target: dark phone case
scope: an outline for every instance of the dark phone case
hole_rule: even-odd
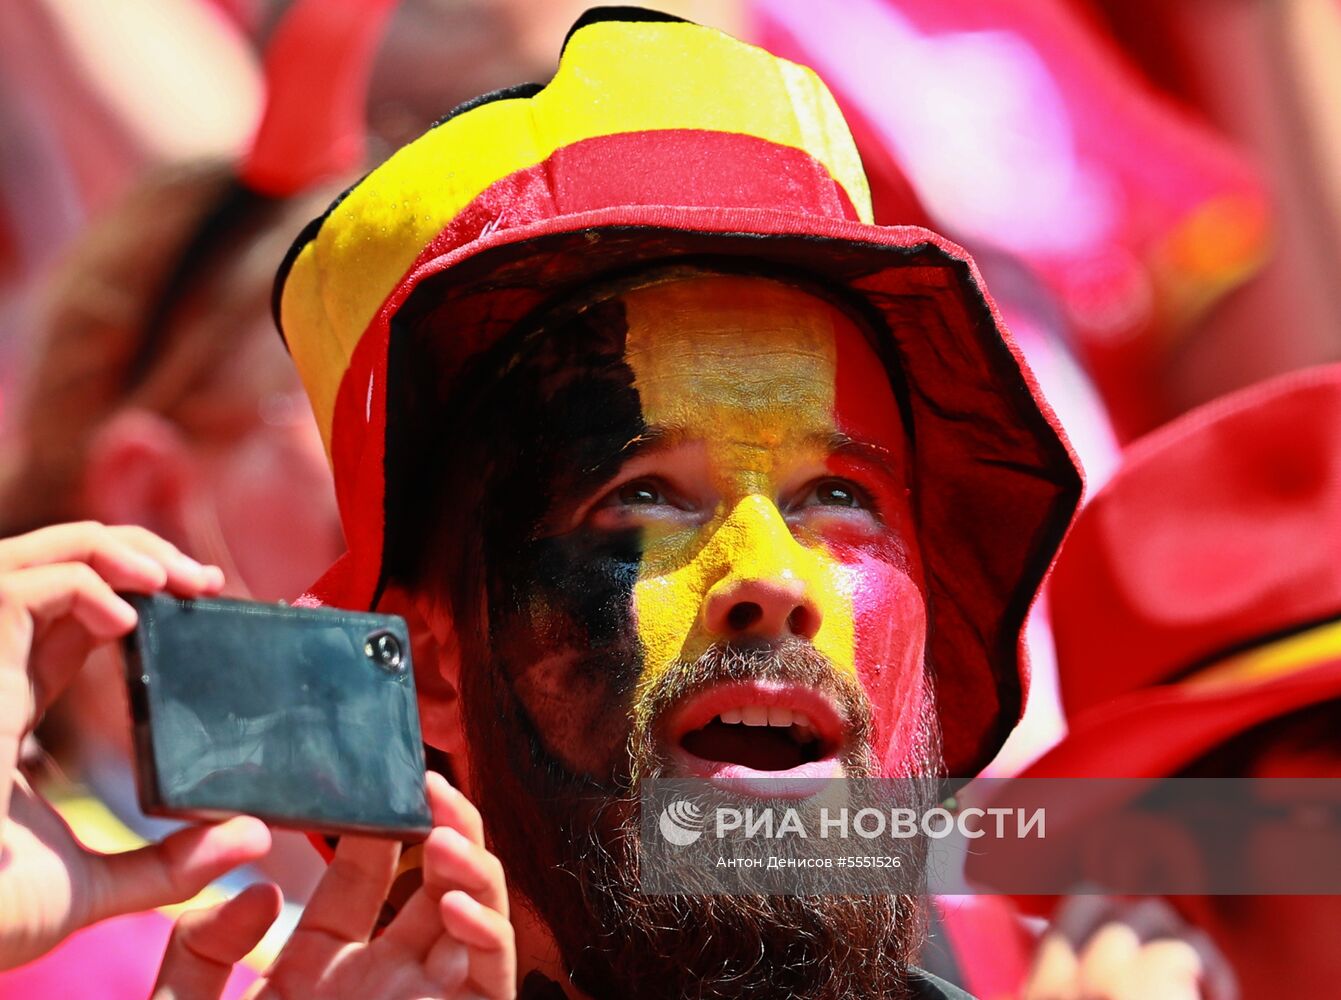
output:
[[[432,825],[424,791],[425,765],[406,624],[396,616],[213,599],[187,601],[164,596],[125,595],[139,613],[138,625],[126,642],[127,676],[134,727],[140,804],[145,813],[211,821],[237,814],[255,815],[271,824],[327,833],[351,832],[408,838],[425,836]]]

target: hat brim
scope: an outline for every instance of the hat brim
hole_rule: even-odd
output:
[[[1184,684],[1146,688],[1092,709],[1075,720],[1064,739],[1020,774],[1019,778],[1156,778],[1172,776],[1226,740],[1266,722],[1315,704],[1341,698],[1341,657],[1325,660],[1289,675],[1217,688],[1197,689]]]
[[[1147,688],[1104,704],[1079,717],[1061,742],[1018,775],[1017,779],[1159,779],[1173,776],[1227,741],[1256,727],[1306,708],[1341,698],[1341,658],[1335,656],[1288,675],[1231,687],[1198,689],[1181,686]],[[1142,781],[1096,781],[1075,784],[1064,800],[1048,799],[1047,811],[1050,839],[1066,845],[1068,831],[1099,822],[1102,816],[1129,803],[1143,786]],[[1047,884],[1066,884],[1065,870],[1075,868],[1074,883],[1081,880],[1079,861],[1072,851],[1057,850],[1047,853]],[[1002,863],[998,856],[977,865],[971,855],[965,868],[969,879],[991,886],[990,870]],[[1017,903],[1028,912],[1047,916],[1058,900],[1050,896],[1016,896]],[[1012,782],[1006,782],[991,803],[1004,808],[1012,799]],[[1017,859],[1009,864],[1015,885],[1027,880]]]
[[[337,396],[331,459],[364,473],[336,477],[358,494],[340,497],[352,553],[317,595],[334,602],[370,600],[382,573],[383,524],[392,503],[380,486],[385,454],[343,453],[341,420],[361,424],[348,440],[378,439],[367,423],[385,419],[387,357],[394,381],[396,345],[392,319],[413,294],[429,294],[452,315],[458,337],[435,355],[449,369],[489,346],[537,310],[587,285],[635,269],[688,260],[723,261],[776,268],[841,292],[864,312],[888,358],[891,376],[906,387],[915,503],[927,581],[930,623],[927,655],[938,689],[946,764],[952,775],[972,775],[988,763],[1019,718],[1028,681],[1019,642],[1020,628],[1079,502],[1082,478],[1070,448],[965,252],[929,231],[911,227],[886,227],[775,210],[629,206],[553,217],[520,228],[500,228],[463,241],[455,233],[439,242],[454,249],[437,255],[430,246],[387,300],[360,342]]]

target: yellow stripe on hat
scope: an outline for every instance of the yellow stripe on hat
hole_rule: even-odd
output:
[[[1241,653],[1212,665],[1181,682],[1180,686],[1200,690],[1232,687],[1274,679],[1305,670],[1321,661],[1341,655],[1341,622],[1333,622]]]
[[[853,140],[830,92],[813,72],[709,28],[682,22],[606,22],[585,25],[571,36],[554,79],[534,97],[501,100],[479,106],[449,120],[398,152],[350,192],[296,258],[284,284],[280,313],[289,348],[305,384],[329,453],[335,397],[356,345],[380,307],[425,248],[473,200],[494,182],[540,163],[565,146],[599,136],[643,131],[693,129],[744,134],[803,151],[819,162],[844,189],[862,221],[872,221],[869,190]]]

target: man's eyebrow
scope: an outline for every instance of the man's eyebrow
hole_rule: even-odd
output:
[[[827,435],[821,435],[817,443],[826,450],[828,454],[850,457],[874,467],[894,479],[902,479],[899,458],[884,447],[871,442],[859,440],[841,432],[837,432]]]
[[[684,442],[688,435],[686,429],[669,426],[653,426],[647,428],[631,439],[620,450],[617,457],[622,462],[646,453],[670,449]]]
[[[606,454],[587,471],[612,473],[626,463],[637,457],[673,448],[685,441],[689,434],[682,428],[674,427],[653,426],[645,429],[617,449]]]
[[[550,499],[549,509],[536,529],[536,538],[567,530],[567,520],[574,510],[607,488],[626,463],[640,456],[672,448],[685,440],[689,435],[683,428],[653,426],[644,429],[620,445],[620,438],[613,435],[601,439],[599,449],[593,454],[588,454],[576,468],[577,476],[558,489]],[[560,523],[566,527],[556,527]]]

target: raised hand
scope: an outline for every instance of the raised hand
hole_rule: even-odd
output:
[[[136,611],[114,591],[153,592],[166,589],[184,598],[217,593],[223,582],[221,570],[192,561],[168,542],[141,528],[82,523],[55,526],[0,541],[0,848],[0,968],[10,968],[43,954],[73,931],[103,918],[186,900],[223,872],[264,855],[271,845],[269,831],[257,820],[242,817],[217,826],[191,827],[135,852],[105,856],[84,850],[58,815],[28,784],[16,766],[22,739],[96,646],[117,640],[135,627]]]
[[[1040,944],[1029,978],[1021,993],[1021,1000],[1237,1000],[1238,992],[1230,967],[1205,934],[1190,926],[1165,902],[1154,898],[1125,903],[1101,896],[1076,896],[1063,905]]]
[[[484,846],[480,816],[464,796],[436,774],[429,774],[427,789],[435,827],[424,846],[424,882],[379,937],[371,939],[377,916],[391,886],[400,849],[396,842],[360,837],[343,837],[331,864],[286,947],[270,970],[246,993],[247,1000],[502,1000],[515,997],[516,955],[502,867]],[[184,914],[173,933],[153,1000],[217,999],[233,962],[258,941],[277,909],[277,901],[257,889],[250,900],[238,899],[201,914]]]

